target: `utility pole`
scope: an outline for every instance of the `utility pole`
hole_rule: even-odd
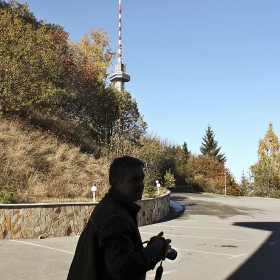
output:
[[[224,185],[225,187],[224,194],[226,197],[226,172],[224,172]]]

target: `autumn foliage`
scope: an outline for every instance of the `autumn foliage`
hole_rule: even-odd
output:
[[[225,178],[226,180],[226,194],[231,195],[238,195],[239,189],[238,184],[234,180],[229,170],[225,168],[223,164],[213,157],[209,157],[202,155],[194,156],[193,154],[188,161],[188,165],[191,171],[192,175],[192,181],[194,188],[199,191],[215,193],[220,194],[225,194]]]
[[[253,187],[251,193],[258,196],[280,198],[280,143],[277,136],[273,130],[273,124],[269,122],[269,126],[265,135],[264,138],[259,140],[258,151],[258,160],[255,164],[251,166],[251,174],[253,178]]]
[[[191,184],[199,191],[224,194],[224,173],[226,172],[227,194],[236,195],[239,189],[229,170],[224,167],[226,158],[220,153],[212,131],[206,139],[205,155],[192,155],[185,142],[183,146],[173,144],[154,136],[145,134],[147,126],[140,113],[136,101],[129,92],[117,90],[107,82],[107,69],[112,63],[114,55],[109,46],[110,41],[105,30],[93,28],[77,42],[69,40],[68,33],[59,25],[46,23],[41,20],[37,20],[26,4],[21,4],[13,0],[8,3],[0,0],[0,165],[0,195],[6,193],[4,201],[14,199],[18,202],[27,202],[59,198],[66,199],[91,199],[90,184],[99,184],[100,189],[98,196],[103,196],[107,188],[106,170],[114,157],[128,154],[142,159],[145,164],[145,172],[150,179],[149,194],[153,193],[155,180],[159,180],[161,184],[171,188],[173,184]]]
[[[137,104],[128,92],[118,92],[111,86],[107,86],[107,68],[111,65],[114,54],[110,49],[106,31],[102,29],[91,29],[89,33],[83,36],[80,42],[69,41],[67,32],[60,26],[56,24],[48,24],[36,19],[34,15],[29,11],[27,3],[22,5],[15,1],[10,1],[9,5],[4,1],[0,1],[0,30],[1,34],[0,55],[0,113],[6,115],[18,115],[31,123],[53,132],[70,143],[76,143],[83,129],[82,135],[89,135],[96,146],[96,149],[89,148],[88,152],[95,152],[98,157],[100,143],[108,141],[113,132],[114,122],[121,120],[123,129],[132,129],[134,138],[138,138],[145,132],[146,126],[138,110]],[[64,125],[54,120],[62,120]],[[88,145],[83,146],[85,151]]]

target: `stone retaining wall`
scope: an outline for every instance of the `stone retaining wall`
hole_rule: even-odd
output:
[[[87,223],[88,220],[93,209],[97,203],[41,203],[39,204],[0,204],[0,239],[24,239],[55,237],[75,235],[79,235]],[[153,223],[162,219],[169,213],[170,197],[170,191],[165,194],[156,198],[140,200],[136,202],[142,207],[138,215],[138,225],[141,226]]]
[[[139,211],[137,219],[138,219],[138,226],[142,226],[154,223],[162,219],[168,215],[170,210],[170,191],[169,191],[165,194],[154,198],[137,201],[137,204],[141,206],[141,210]]]

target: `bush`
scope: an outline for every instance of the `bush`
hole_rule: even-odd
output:
[[[4,185],[0,185],[0,203],[8,204],[14,202],[14,197],[16,193],[16,192],[13,186],[11,186],[9,181],[6,181],[8,182]]]
[[[173,174],[170,169],[168,170],[166,170],[166,172],[164,176],[164,187],[169,188],[171,188],[175,186],[175,179]]]
[[[154,184],[155,180],[152,178],[151,178],[150,174],[146,173],[144,181],[144,197],[148,197],[150,198],[155,196],[155,188],[156,188]]]

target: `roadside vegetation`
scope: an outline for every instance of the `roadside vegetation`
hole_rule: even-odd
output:
[[[145,163],[145,197],[157,196],[156,179],[161,185],[160,194],[176,185],[192,185],[195,191],[223,194],[226,181],[228,195],[252,195],[278,197],[280,192],[279,149],[279,142],[271,123],[264,140],[260,140],[259,161],[251,167],[249,176],[243,175],[241,183],[237,183],[233,175],[225,166],[226,156],[221,151],[212,128],[208,125],[200,147],[201,154],[197,155],[188,150],[186,141],[181,145],[174,144],[167,140],[146,133],[147,125],[140,113],[136,101],[129,92],[116,90],[113,84],[108,84],[108,67],[112,65],[115,54],[111,51],[106,31],[102,29],[92,29],[77,42],[71,41],[63,27],[37,20],[26,4],[20,4],[13,0],[8,3],[0,0],[0,108],[0,203],[14,203],[64,201],[90,201],[92,198],[91,185],[97,185],[97,200],[101,199],[108,189],[108,167],[116,156],[129,155],[140,158]]]

